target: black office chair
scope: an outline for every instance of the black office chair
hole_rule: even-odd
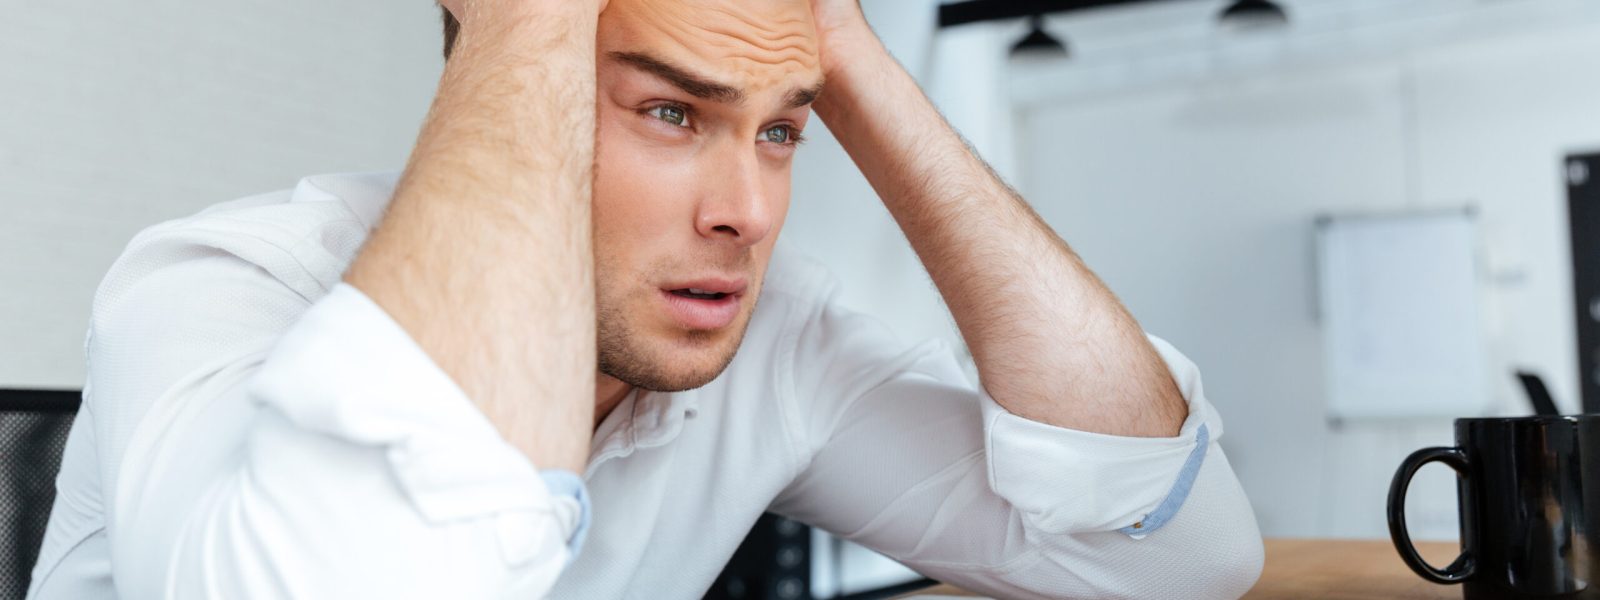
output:
[[[811,587],[811,528],[800,523],[769,513],[760,518],[702,600],[809,600],[814,597]],[[879,600],[893,598],[937,584],[933,579],[922,578],[881,588],[831,596],[831,600]],[[833,569],[837,573],[843,567],[835,562]]]
[[[55,494],[55,479],[69,431],[81,400],[81,393],[76,391],[0,390],[0,600],[21,600],[25,596],[43,537]]]

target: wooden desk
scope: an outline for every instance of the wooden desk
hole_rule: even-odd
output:
[[[1305,599],[1340,600],[1460,599],[1461,591],[1458,585],[1444,586],[1425,581],[1405,566],[1389,540],[1326,540],[1270,539],[1265,541],[1265,563],[1260,581],[1243,597],[1249,600]],[[1420,554],[1432,564],[1442,566],[1454,559],[1459,550],[1455,542],[1421,542],[1417,544]],[[940,585],[916,593],[968,597],[973,595],[948,585]]]
[[[1255,600],[1317,598],[1331,600],[1401,599],[1460,599],[1462,594],[1460,585],[1439,585],[1424,580],[1405,566],[1390,540],[1306,540],[1275,539],[1266,541],[1266,558],[1261,580],[1244,598]],[[1418,542],[1418,551],[1431,565],[1445,566],[1458,555],[1460,547],[1454,542]]]

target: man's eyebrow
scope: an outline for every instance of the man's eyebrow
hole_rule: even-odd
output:
[[[700,99],[729,104],[738,104],[744,102],[745,94],[738,88],[710,80],[673,65],[665,61],[645,54],[634,52],[614,52],[609,53],[610,58],[657,76],[685,92]]]
[[[821,95],[824,83],[820,81],[815,84],[807,88],[796,89],[790,92],[786,98],[785,103],[785,108],[797,108],[810,105]]]

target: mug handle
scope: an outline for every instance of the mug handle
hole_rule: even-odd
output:
[[[1392,540],[1403,561],[1420,576],[1435,583],[1446,584],[1460,583],[1475,573],[1472,544],[1474,536],[1472,531],[1463,531],[1463,550],[1449,566],[1439,569],[1432,566],[1419,556],[1409,536],[1405,518],[1405,500],[1408,487],[1415,472],[1428,462],[1438,461],[1452,468],[1472,486],[1466,455],[1457,447],[1433,447],[1419,450],[1413,453],[1402,462],[1393,479],[1388,497],[1387,516]],[[1470,520],[1465,518],[1461,521],[1465,524]]]

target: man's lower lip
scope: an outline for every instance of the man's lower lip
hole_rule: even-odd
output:
[[[732,323],[738,314],[741,296],[731,294],[715,300],[692,298],[678,295],[663,289],[661,293],[665,303],[666,311],[681,325],[690,329],[705,330],[720,329]]]

